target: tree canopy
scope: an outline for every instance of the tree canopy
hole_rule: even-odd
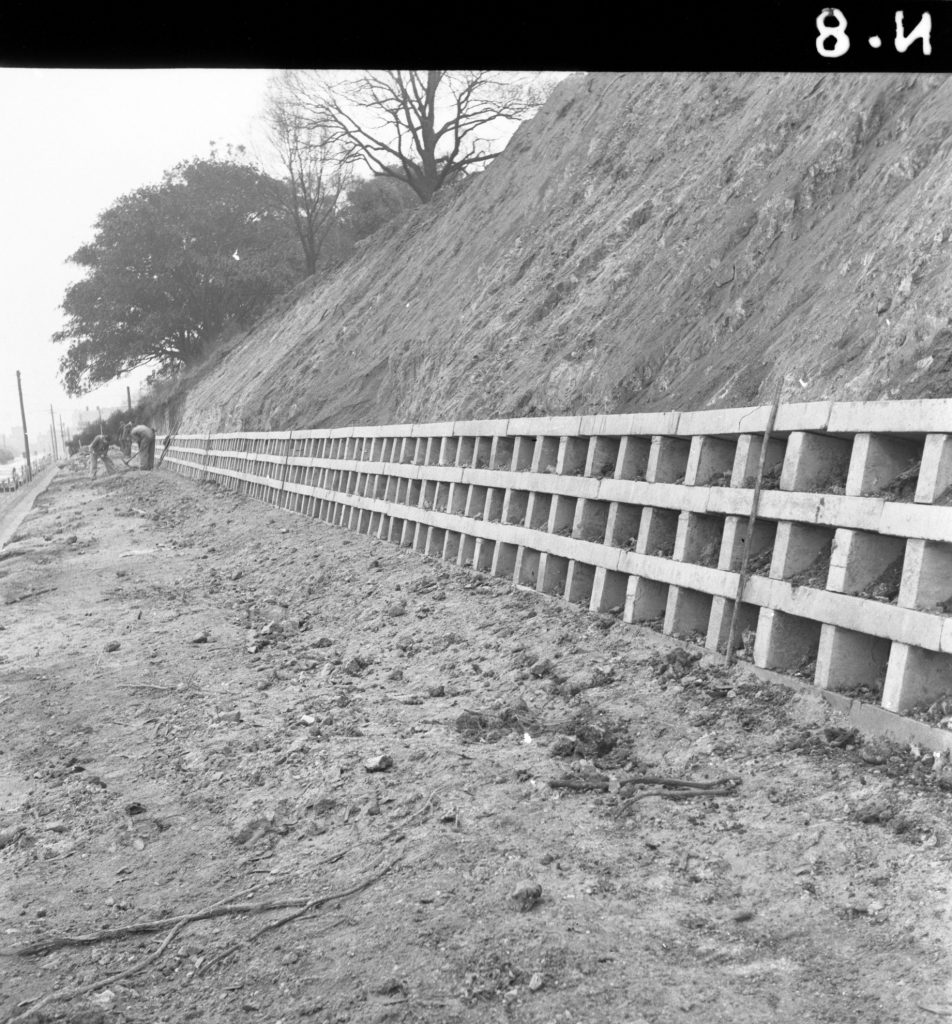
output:
[[[342,76],[333,72],[287,72],[284,79],[285,92],[303,124],[339,148],[347,160],[363,162],[374,174],[396,178],[410,187],[424,204],[430,201],[437,190],[464,173],[487,162],[498,153],[498,122],[521,120],[535,110],[545,97],[545,90],[527,77],[486,71],[364,71]]]
[[[52,339],[69,347],[59,363],[67,393],[80,394],[143,365],[154,364],[163,371],[200,361],[211,341],[230,325],[248,326],[276,295],[290,288],[303,274],[295,237],[276,199],[278,183],[253,166],[213,157],[183,162],[165,174],[159,185],[143,187],[117,200],[96,222],[94,240],[78,249],[68,260],[85,270],[85,276],[67,289],[62,306],[68,322]]]

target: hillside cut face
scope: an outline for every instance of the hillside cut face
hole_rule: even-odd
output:
[[[952,234],[952,81],[942,75],[623,74],[574,75],[562,82],[535,118],[518,129],[507,148],[485,171],[366,240],[353,259],[328,278],[303,284],[202,375],[185,400],[185,430],[265,429],[537,415],[739,406],[768,400],[781,376],[799,400],[945,396],[952,385],[952,276],[948,275]]]

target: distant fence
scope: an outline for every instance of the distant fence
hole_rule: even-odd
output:
[[[621,609],[626,622],[656,621],[669,633],[724,650],[745,546],[754,572],[747,582],[738,620],[755,665],[812,678],[818,687],[849,693],[866,686],[888,710],[902,712],[952,691],[952,560],[952,443],[952,401],[794,404],[781,407],[767,448],[765,482],[753,536],[746,533],[768,409],[762,407],[694,412],[475,421],[303,431],[176,436],[165,462],[192,478],[209,479],[253,497],[523,584],[599,611]]]

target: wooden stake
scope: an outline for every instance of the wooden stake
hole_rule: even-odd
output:
[[[750,545],[757,516],[764,468],[768,445],[775,423],[780,403],[783,385],[781,380],[772,406],[763,438],[747,530],[739,574],[737,592],[733,608],[727,642],[726,663],[730,666],[735,659],[735,651],[740,610],[748,574],[747,569]]]

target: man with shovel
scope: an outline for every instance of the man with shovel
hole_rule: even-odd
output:
[[[156,434],[154,430],[146,425],[138,425],[130,431],[130,438],[136,441],[138,448],[140,470],[153,470]]]

